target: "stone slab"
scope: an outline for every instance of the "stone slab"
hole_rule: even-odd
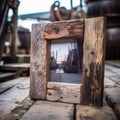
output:
[[[74,105],[70,104],[60,103],[56,102],[42,101],[37,101],[29,110],[20,120],[73,120],[74,109]]]
[[[76,120],[117,120],[117,119],[114,113],[110,107],[105,106],[100,108],[96,107],[89,106],[77,105],[76,108]]]

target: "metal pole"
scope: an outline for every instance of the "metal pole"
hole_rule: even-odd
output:
[[[73,6],[73,0],[70,0],[71,8],[72,10]]]
[[[58,51],[56,49],[56,60],[57,62]]]
[[[82,2],[82,0],[80,0],[80,8],[82,8],[83,7]]]

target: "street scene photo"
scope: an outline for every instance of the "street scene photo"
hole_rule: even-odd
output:
[[[50,81],[55,82],[72,83],[78,84],[82,83],[82,66],[83,50],[83,44],[82,39],[77,38],[75,39],[56,40],[52,40],[51,44],[51,48],[50,65],[50,71],[51,75]]]

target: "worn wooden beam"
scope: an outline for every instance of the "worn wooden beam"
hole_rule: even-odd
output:
[[[47,40],[54,39],[67,38],[74,37],[83,38],[83,35],[84,31],[83,33],[84,28],[83,30],[84,26],[84,20],[69,20],[71,21],[66,21],[58,22],[50,23],[46,24],[45,28],[44,29],[44,35],[45,39],[49,39]]]
[[[105,30],[105,19],[102,17],[96,17],[98,18],[85,19],[85,24],[84,39],[83,60],[83,88],[82,103],[85,104],[89,105],[89,104],[97,106],[101,106],[102,104],[103,94],[103,90],[104,66],[104,60],[105,42],[105,34],[104,36]]]
[[[10,114],[12,110],[16,108],[18,105],[19,104],[23,102],[23,99],[24,101],[27,96],[28,98],[29,90],[29,77],[23,77],[25,78],[21,77],[23,78],[19,78],[15,80],[15,79],[12,81],[7,82],[7,84],[5,83],[0,84],[3,86],[5,85],[6,86],[13,85],[12,88],[5,92],[1,94],[0,95],[0,120],[6,120],[4,119],[8,120],[9,119],[8,115]]]
[[[12,120],[21,119],[21,117],[30,109],[28,108],[32,108],[31,107],[35,102],[35,100],[33,100],[28,97],[26,98],[19,104],[13,109],[12,109],[10,114],[7,116],[7,120]],[[23,113],[23,111],[24,111],[24,112]]]
[[[29,73],[30,68],[30,64],[28,63],[12,63],[10,64],[6,64],[0,65],[0,70],[5,71],[23,71],[21,70],[25,71],[28,71]]]
[[[44,28],[45,24],[34,24],[32,27],[31,49],[31,54],[32,52],[31,59],[31,70],[30,72],[31,76],[30,80],[31,78],[30,85],[30,97],[33,99],[45,99],[46,97],[46,93],[47,89],[46,88],[48,78],[49,80],[48,76],[49,72],[48,73],[50,66],[49,68],[50,63],[49,65],[50,56],[49,58],[50,52],[49,48],[50,48],[49,42],[46,41],[43,36],[44,34]]]
[[[17,31],[17,27],[18,13],[18,8],[14,9],[13,8],[13,12],[12,23],[12,34],[11,47],[11,56],[13,60],[14,60],[14,59],[16,55],[16,45]]]
[[[80,104],[81,100],[80,102],[81,93],[80,95],[81,84],[76,84],[66,83],[52,82],[48,82],[47,89],[48,87],[47,94],[47,100],[54,101],[64,102],[71,103],[75,103]]]
[[[8,80],[16,77],[17,76],[18,76],[17,72],[1,72],[0,70],[0,83],[6,81],[4,80]],[[0,89],[0,91],[1,91],[1,90]]]

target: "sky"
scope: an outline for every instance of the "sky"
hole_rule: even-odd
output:
[[[20,16],[22,14],[34,13],[39,12],[43,12],[51,10],[50,9],[50,7],[56,0],[19,0],[20,2],[19,8],[19,12]],[[64,6],[69,9],[70,9],[70,0],[59,0],[57,1],[60,1],[60,5],[63,6]],[[73,0],[73,6],[76,6],[80,4],[80,0]]]
[[[59,41],[58,43],[54,41],[54,42],[51,43],[51,56],[55,56],[53,57],[58,61],[65,61],[67,58],[69,51],[70,50],[75,49],[75,43],[73,39],[64,39],[64,43],[63,40]]]
[[[64,43],[54,44],[56,43],[53,44],[52,42],[51,47],[51,56],[54,56],[57,61],[62,61],[66,60],[68,53],[68,47],[69,43]],[[63,51],[64,51],[64,52],[63,53]]]
[[[56,0],[19,0],[20,2],[19,8],[18,10],[18,14],[20,15],[32,13],[45,12],[49,11],[51,6]],[[18,26],[21,26],[26,28],[30,30],[31,32],[31,24],[36,23],[38,23],[38,21],[34,20],[18,20]],[[67,8],[68,9],[70,9],[71,5],[70,7],[70,0],[57,0],[60,1],[60,6],[63,6]],[[80,4],[80,0],[73,0],[73,7],[78,5]]]

